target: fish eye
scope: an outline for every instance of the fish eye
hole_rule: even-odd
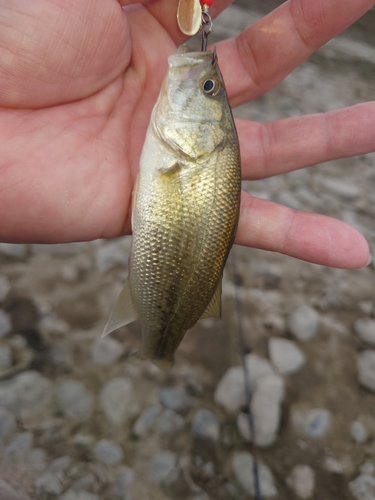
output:
[[[216,96],[220,88],[220,86],[219,82],[214,79],[210,78],[203,81],[202,86],[204,93],[209,95],[212,96]]]

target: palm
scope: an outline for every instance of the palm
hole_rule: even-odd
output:
[[[47,0],[19,3],[19,10],[9,8],[9,0],[0,0],[0,19],[3,25],[0,38],[2,72],[0,89],[0,132],[2,139],[0,146],[0,240],[57,242],[119,236],[130,231],[130,207],[132,187],[138,167],[139,157],[150,114],[166,69],[167,57],[182,40],[175,21],[175,9],[169,0],[143,1],[144,7],[135,6],[125,12],[120,5],[135,3],[131,0],[85,0],[65,2],[63,6]],[[275,84],[319,46],[349,24],[374,3],[369,0],[346,0],[348,5],[341,17],[336,15],[334,7],[338,0],[331,0],[325,7],[328,16],[316,34],[311,30],[323,4],[292,0],[261,22],[270,24],[275,19],[287,21],[292,16],[297,27],[299,4],[305,3],[305,25],[301,25],[306,39],[296,39],[293,56],[268,52],[278,41],[255,24],[236,41],[226,41],[217,48],[232,103],[238,104],[264,92]],[[316,262],[345,267],[365,265],[369,248],[361,236],[341,223],[313,215],[297,214],[270,203],[245,197],[237,238],[239,243],[278,251]],[[294,135],[304,126],[319,128],[315,117],[307,118],[305,124],[291,120],[264,126],[249,122],[238,123],[240,139],[263,136],[271,131],[274,141],[267,159],[260,154],[260,142],[250,149],[246,140],[242,149],[244,178],[253,178],[272,175],[336,157],[353,155],[373,150],[375,144],[351,137],[352,145],[348,155],[348,143],[341,135],[342,147],[337,140],[333,148],[317,144],[308,158],[303,150],[300,159],[284,135]],[[322,227],[321,238],[326,232],[329,248],[313,235],[316,246],[295,237],[302,224],[307,225],[305,234],[314,233],[314,227]],[[360,131],[359,113],[354,110],[347,119],[352,129]],[[216,13],[226,7],[231,0],[215,0]],[[269,234],[276,218],[279,223],[278,233]]]

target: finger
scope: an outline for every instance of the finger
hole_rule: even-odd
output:
[[[317,264],[340,268],[359,268],[365,266],[369,263],[370,254],[368,245],[364,237],[352,227],[341,221],[329,217],[303,212],[298,212],[286,207],[242,193],[240,220],[235,243],[246,246],[282,253],[306,261]]]
[[[45,107],[83,98],[96,92],[112,81],[123,72],[131,57],[126,18],[121,8],[115,0],[81,0],[77,2],[56,2],[49,0],[35,0],[31,2],[0,0],[0,106],[6,107],[31,108]]]
[[[261,95],[273,87],[310,55],[326,42],[341,32],[361,16],[375,4],[374,0],[346,0],[344,6],[342,0],[290,0],[248,28],[235,39],[228,40],[217,45],[217,52],[226,83],[228,93],[231,99],[231,104],[235,106]]]
[[[339,158],[345,158],[368,153],[375,151],[375,102],[370,102],[327,113],[290,118],[264,124],[243,120],[235,120],[241,144],[242,170],[244,178],[252,180],[271,176]]]

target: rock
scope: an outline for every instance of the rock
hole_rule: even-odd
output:
[[[35,485],[39,492],[44,493],[51,495],[60,495],[63,490],[62,484],[59,478],[56,474],[50,472],[46,472],[36,480]]]
[[[4,443],[11,435],[15,431],[16,427],[16,421],[14,415],[10,412],[4,408],[0,408],[0,445]]]
[[[22,258],[26,256],[27,252],[27,246],[24,244],[16,244],[4,243],[0,243],[0,254],[14,258]]]
[[[210,440],[217,441],[219,437],[220,429],[219,424],[214,414],[210,411],[206,409],[201,409],[196,412],[193,419],[192,426],[192,432],[197,436],[201,438]]]
[[[237,481],[245,492],[253,497],[255,496],[254,478],[253,469],[254,463],[252,455],[247,452],[241,452],[236,454],[233,460],[233,468]],[[271,471],[266,465],[261,462],[258,462],[259,468],[259,473],[260,489],[262,494],[265,498],[277,496],[277,492]]]
[[[0,345],[0,370],[3,369],[8,368],[13,365],[12,364],[12,350],[10,346],[8,345]]]
[[[327,471],[331,473],[342,474],[344,473],[344,468],[342,464],[337,460],[334,458],[330,457],[326,457],[324,460],[324,467]]]
[[[99,271],[103,273],[107,272],[113,268],[118,265],[126,267],[128,260],[128,256],[130,248],[129,241],[129,237],[122,237],[114,240],[110,242],[105,243],[99,247],[96,253],[96,266]]]
[[[115,425],[121,425],[133,417],[135,409],[134,406],[134,394],[132,382],[129,379],[117,377],[107,382],[103,388],[100,395],[100,404],[109,422]]]
[[[189,409],[191,405],[191,398],[183,387],[166,387],[160,389],[159,394],[159,400],[162,405],[175,411],[179,413],[186,413]]]
[[[359,382],[365,387],[370,390],[375,391],[375,350],[366,350],[361,353],[358,360],[358,374]]]
[[[294,373],[300,369],[304,364],[306,360],[304,353],[301,350],[294,342],[286,339],[274,337],[269,340],[269,354],[272,363],[280,374],[289,374]]]
[[[75,492],[74,490],[70,489],[60,497],[59,496],[59,500],[99,500],[99,499],[98,495],[91,493],[83,491],[79,492]]]
[[[91,394],[81,382],[74,380],[65,380],[58,383],[56,389],[56,398],[59,406],[65,415],[73,420],[80,421],[88,420],[91,416],[93,407],[94,399],[93,395]]]
[[[354,324],[354,329],[357,334],[361,340],[375,346],[375,320],[370,318],[358,318]]]
[[[287,322],[288,327],[292,335],[299,340],[304,342],[309,340],[313,338],[318,331],[320,320],[320,316],[318,312],[314,309],[308,305],[305,304],[300,306],[295,309],[288,315]]]
[[[294,467],[290,475],[286,480],[287,485],[291,488],[298,497],[302,499],[308,499],[312,498],[314,492],[315,484],[315,475],[314,471],[310,466],[306,465],[298,465]]]
[[[358,500],[374,500],[375,496],[375,478],[372,476],[366,474],[362,474],[354,480],[349,483],[349,488],[354,497]]]
[[[4,311],[0,309],[0,337],[4,337],[9,334],[12,330],[12,325],[10,316]]]
[[[359,301],[358,305],[362,312],[369,316],[370,316],[373,314],[374,310],[374,302],[370,300]]]
[[[151,481],[160,484],[170,485],[177,479],[179,472],[177,464],[177,458],[175,454],[169,451],[159,451],[151,460],[149,466],[149,474]]]
[[[108,366],[112,364],[121,356],[124,351],[124,348],[121,343],[111,337],[107,336],[107,337],[97,339],[93,344],[91,353],[94,362],[102,366]]]
[[[40,448],[33,448],[28,454],[28,463],[35,469],[41,472],[42,471],[46,468],[47,454],[44,449]]]
[[[122,466],[117,470],[114,483],[113,490],[113,494],[117,497],[123,500],[128,498],[131,487],[134,481],[135,475],[134,470],[126,466]]]
[[[354,440],[358,443],[362,443],[366,441],[368,436],[367,431],[362,422],[358,420],[353,422],[352,423],[350,429],[351,434]]]
[[[49,472],[63,472],[67,469],[69,468],[72,463],[72,459],[68,456],[67,455],[55,459],[51,462],[48,468]]]
[[[322,437],[326,434],[331,422],[331,415],[329,411],[321,408],[307,409],[302,409],[292,408],[291,416],[292,418],[292,422],[297,432],[311,438],[317,438]]]
[[[16,376],[8,381],[0,382],[0,405],[12,411],[16,416],[21,417],[26,410],[36,409],[48,416],[46,409],[50,407],[52,403],[52,385],[50,381],[37,372],[31,371],[26,371]]]
[[[375,470],[375,466],[373,462],[369,460],[367,460],[361,465],[360,470],[361,474],[374,475]]]
[[[226,372],[219,383],[214,394],[215,402],[224,408],[228,412],[235,412],[245,405],[244,380],[244,373],[242,367],[231,367]]]
[[[69,325],[63,320],[52,315],[49,315],[44,317],[39,321],[38,325],[42,333],[46,335],[65,335],[69,330]]]
[[[6,452],[8,459],[11,458],[18,460],[26,456],[31,449],[33,445],[33,434],[30,432],[24,432],[17,435],[11,442],[6,449]]]
[[[156,422],[157,430],[162,434],[171,434],[180,430],[184,427],[184,418],[169,408],[167,408],[160,414]]]
[[[274,375],[270,375],[258,381],[257,388],[252,398],[252,407],[255,432],[255,441],[258,446],[265,447],[269,446],[275,442],[280,423],[281,411],[280,406],[284,396],[284,384],[282,378]],[[247,415],[244,413],[239,413],[237,420],[237,424],[239,432],[245,440],[250,441],[251,437]]]
[[[5,481],[1,478],[0,479],[0,498],[3,500],[25,500],[24,496],[19,494]]]
[[[121,447],[116,443],[112,441],[105,439],[101,439],[103,440],[98,441],[94,448],[94,452],[97,459],[104,463],[108,465],[114,465],[122,461],[124,457],[123,451]]]
[[[10,289],[10,283],[7,277],[5,276],[0,275],[0,302],[4,301]]]
[[[142,412],[136,421],[133,427],[132,431],[133,435],[139,438],[145,436],[154,425],[156,420],[156,417],[160,414],[161,410],[160,406],[156,405],[147,408]]]

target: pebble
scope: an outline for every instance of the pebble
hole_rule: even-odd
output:
[[[375,477],[367,474],[361,474],[354,480],[349,483],[349,488],[354,497],[358,500],[374,500],[375,496]]]
[[[51,495],[60,495],[63,491],[62,483],[56,473],[46,472],[36,480],[35,485],[37,489],[41,492]]]
[[[151,480],[156,483],[161,484],[169,485],[176,481],[179,473],[177,462],[177,456],[173,452],[167,451],[160,451],[150,460],[149,469],[149,475]]]
[[[4,301],[10,289],[10,284],[9,280],[6,276],[0,275],[0,302]]]
[[[374,302],[370,300],[359,301],[358,305],[362,312],[369,316],[370,316],[373,314],[374,310]]]
[[[286,480],[287,485],[292,489],[299,498],[304,499],[309,499],[313,496],[315,485],[315,475],[314,471],[310,466],[306,465],[298,465],[294,467],[291,473]]]
[[[91,352],[92,358],[95,363],[102,366],[108,366],[114,363],[124,352],[124,348],[122,344],[115,339],[108,336],[106,337],[97,339],[93,344]]]
[[[354,324],[354,329],[357,334],[361,340],[375,346],[375,320],[370,318],[358,318]]]
[[[8,345],[0,345],[0,369],[8,368],[13,365],[12,364],[12,350],[10,346]]]
[[[354,440],[358,443],[362,443],[366,441],[368,437],[367,431],[365,427],[361,421],[357,420],[353,422],[352,423],[350,429],[351,434]]]
[[[184,418],[171,409],[167,408],[160,414],[156,422],[157,430],[162,434],[171,434],[180,430],[184,427]]]
[[[45,450],[41,448],[33,448],[29,453],[27,459],[28,457],[28,463],[35,469],[41,472],[42,471],[46,468],[47,456],[47,454]]]
[[[47,335],[51,334],[52,335],[65,335],[69,330],[69,325],[63,320],[52,315],[47,315],[39,321],[38,325],[42,333]]]
[[[133,417],[135,411],[134,402],[134,394],[132,382],[126,378],[119,377],[108,381],[104,386],[101,392],[99,402],[109,422],[115,425],[121,425]]]
[[[160,414],[161,410],[160,406],[156,405],[147,408],[140,414],[133,427],[132,430],[133,435],[139,438],[144,437],[151,429],[155,425],[156,417]]]
[[[303,304],[290,312],[287,319],[287,323],[289,330],[293,336],[299,340],[304,342],[310,340],[317,334],[319,326],[320,320],[320,316],[318,312],[307,304]]]
[[[360,355],[358,359],[358,376],[360,384],[361,384],[368,389],[375,391],[375,350],[364,350]]]
[[[122,461],[124,457],[123,449],[116,443],[112,441],[106,439],[102,439],[95,444],[94,451],[95,455],[98,460],[108,465],[114,465]]]
[[[159,398],[160,404],[177,412],[183,414],[187,412],[190,408],[192,403],[191,398],[186,391],[184,387],[165,387],[160,389],[159,394]]]
[[[361,474],[374,475],[375,470],[375,466],[373,462],[369,460],[367,460],[361,465],[360,470]]]
[[[0,405],[11,411],[17,416],[22,417],[24,410],[37,409],[46,413],[46,418],[48,415],[45,411],[52,403],[52,385],[50,381],[35,371],[26,371],[16,376],[8,381],[0,382]]]
[[[62,472],[69,468],[72,463],[72,458],[67,455],[65,456],[59,457],[53,460],[50,464],[48,470],[51,472]]]
[[[0,498],[3,500],[25,500],[25,497],[19,494],[5,481],[1,478],[0,479]]]
[[[65,415],[73,420],[80,421],[88,420],[91,416],[93,408],[94,398],[92,394],[87,390],[83,383],[75,380],[63,380],[57,384],[56,391],[56,396],[59,407]]]
[[[340,461],[332,457],[325,457],[323,465],[326,470],[331,473],[342,474],[344,473],[344,468]]]
[[[297,432],[311,438],[316,438],[323,437],[327,432],[331,422],[331,415],[329,411],[321,408],[307,409],[300,409],[292,408],[291,414],[292,422]]]
[[[274,337],[269,340],[269,354],[272,363],[280,374],[289,374],[297,372],[305,363],[306,359],[304,354],[298,346],[292,341],[281,338]]]
[[[28,454],[28,452],[32,449],[33,443],[33,434],[30,432],[24,432],[17,435],[6,448],[6,453],[8,458],[12,458],[19,459],[23,457]]]
[[[11,257],[16,258],[22,258],[26,256],[27,252],[27,245],[23,244],[22,244],[0,243],[0,254]]]
[[[0,407],[0,445],[3,443],[12,435],[16,428],[16,421],[14,415],[6,409]]]
[[[60,498],[59,496],[59,500],[99,500],[99,499],[98,495],[91,493],[83,491],[79,492],[75,492],[74,490],[70,489],[68,491],[64,493]]]
[[[133,469],[126,466],[122,466],[117,470],[112,491],[115,496],[123,500],[128,498],[129,492],[134,481],[135,477],[135,473]]]
[[[241,452],[236,454],[233,460],[233,468],[237,481],[245,492],[253,497],[255,496],[253,466],[254,464],[252,455],[247,452]],[[266,465],[259,461],[259,472],[260,490],[265,498],[271,497],[275,497],[278,493],[276,489],[271,471]]]
[[[8,335],[12,330],[12,324],[10,316],[4,311],[0,309],[0,337],[4,337]]]
[[[360,196],[362,190],[357,186],[351,182],[341,180],[336,177],[332,178],[324,176],[319,177],[319,183],[325,188],[330,191],[335,195],[339,196],[345,200],[352,201],[356,199]]]
[[[119,238],[115,240],[107,243],[106,243],[99,247],[96,253],[96,266],[99,271],[103,273],[107,272],[113,268],[118,265],[125,266],[127,265],[128,258],[129,248],[128,238]]]
[[[201,438],[210,440],[217,441],[219,437],[220,429],[219,424],[215,415],[209,410],[205,409],[201,409],[196,412],[193,419],[192,426],[192,432],[197,436]]]
[[[238,411],[245,404],[244,387],[244,373],[242,367],[231,367],[226,371],[215,390],[214,397],[215,402],[224,408],[228,412],[233,413]]]

